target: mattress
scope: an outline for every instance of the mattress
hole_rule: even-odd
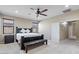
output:
[[[16,36],[17,41],[18,39],[18,43],[20,43],[21,39],[22,36],[26,37],[30,37],[41,36],[43,34],[37,33],[17,33]]]

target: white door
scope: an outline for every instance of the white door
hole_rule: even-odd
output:
[[[53,42],[58,43],[59,42],[60,34],[59,30],[60,32],[59,27],[59,23],[52,23],[51,34],[51,38]]]

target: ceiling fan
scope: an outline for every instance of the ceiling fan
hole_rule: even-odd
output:
[[[43,12],[45,12],[48,11],[48,9],[44,9],[44,10],[40,11],[40,8],[34,9],[33,8],[30,8],[31,10],[35,11],[36,17],[39,17],[39,15],[42,15],[42,16],[47,16],[46,14],[43,14]],[[36,10],[36,11],[35,11]]]

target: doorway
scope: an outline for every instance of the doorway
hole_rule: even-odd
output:
[[[79,21],[66,21],[68,22],[64,22],[60,23],[60,34],[61,40],[64,39],[77,40],[79,39]]]

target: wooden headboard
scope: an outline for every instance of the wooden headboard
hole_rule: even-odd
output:
[[[27,29],[31,30],[29,31],[32,32],[32,28],[22,28],[16,27],[16,33],[21,33],[19,32],[23,29],[27,30]]]

